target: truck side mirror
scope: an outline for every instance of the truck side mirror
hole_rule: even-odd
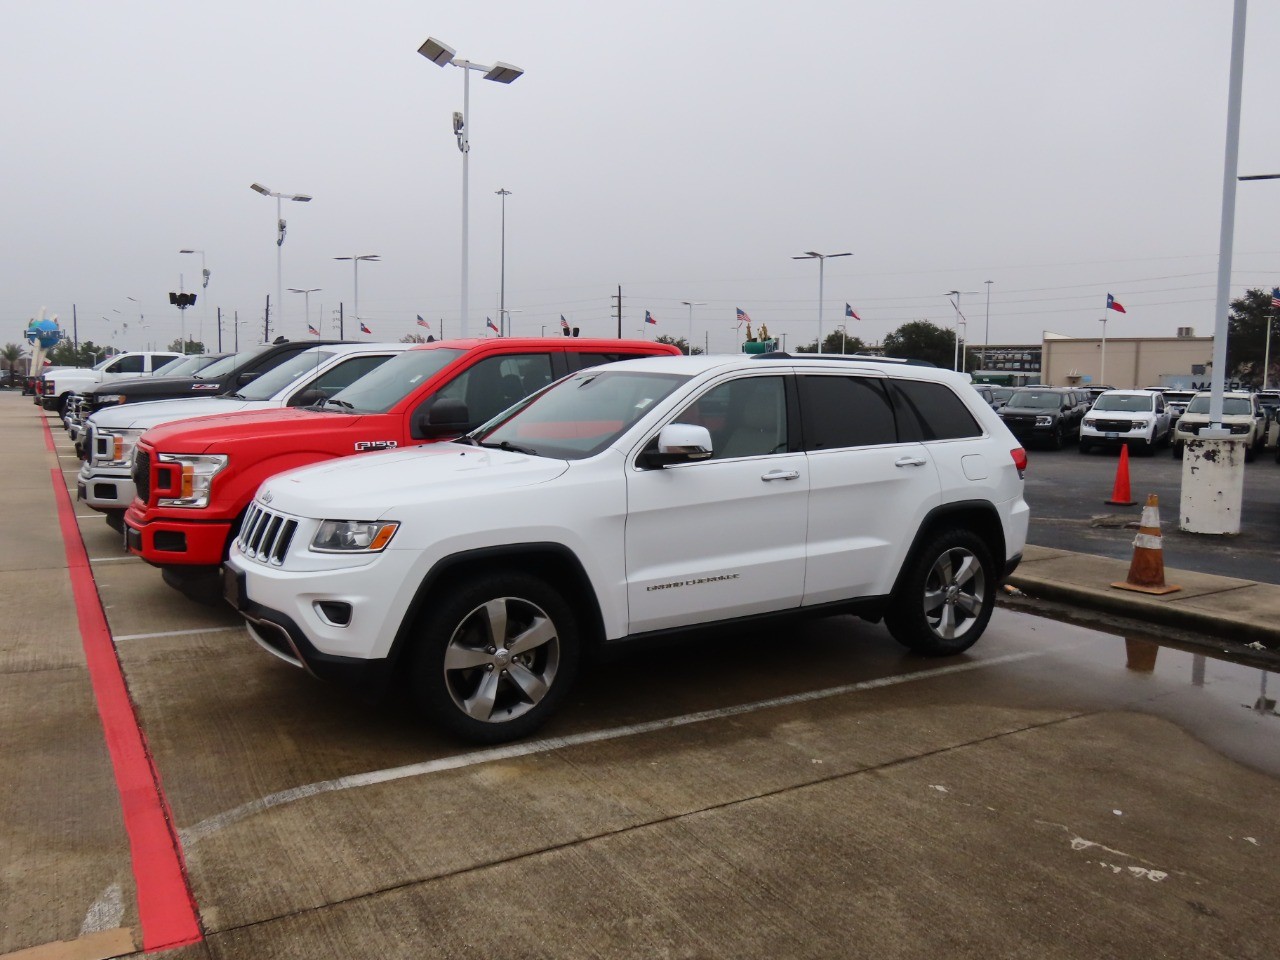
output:
[[[296,407],[305,407],[312,406],[327,399],[328,395],[325,390],[313,387],[299,392],[290,399],[289,406]]]
[[[452,398],[439,398],[427,410],[418,412],[414,417],[412,434],[415,439],[437,439],[450,436],[457,436],[467,432],[472,427],[467,406],[464,401]]]

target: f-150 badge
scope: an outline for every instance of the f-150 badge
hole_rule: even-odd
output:
[[[380,440],[378,441],[355,441],[354,448],[356,452],[364,452],[388,449],[398,447],[397,441],[391,440]]]

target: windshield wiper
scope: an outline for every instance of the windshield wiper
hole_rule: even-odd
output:
[[[322,409],[326,408],[331,405],[351,410],[355,410],[354,405],[346,401],[338,400],[340,399],[329,398],[322,403],[319,408]]]
[[[505,451],[518,453],[530,456],[538,456],[535,449],[515,445],[505,440],[498,443],[493,443],[477,441],[478,445],[488,448],[500,449]]]
[[[228,395],[228,398],[236,400],[247,400],[249,399],[242,394],[237,392]]]

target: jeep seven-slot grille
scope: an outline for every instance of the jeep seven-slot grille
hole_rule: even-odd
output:
[[[136,490],[137,496],[145,503],[150,501],[150,459],[149,454],[140,448],[136,448],[131,474]]]
[[[297,527],[296,521],[266,509],[255,502],[249,507],[236,542],[247,558],[274,565],[281,565]]]

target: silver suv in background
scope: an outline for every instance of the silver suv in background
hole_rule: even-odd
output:
[[[1222,415],[1223,427],[1245,440],[1245,461],[1252,461],[1265,444],[1266,432],[1266,422],[1256,394],[1241,392],[1228,392],[1223,394],[1223,408]],[[1211,394],[1207,391],[1195,394],[1173,431],[1172,453],[1175,458],[1183,458],[1185,441],[1198,436],[1202,428],[1209,426]]]

